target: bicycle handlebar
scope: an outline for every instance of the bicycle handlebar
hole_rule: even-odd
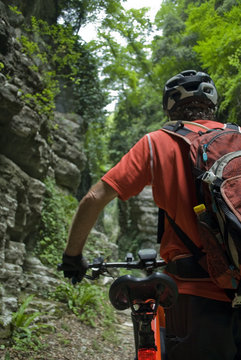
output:
[[[153,270],[159,267],[164,267],[166,264],[164,260],[157,260],[156,257],[152,256],[151,257],[149,253],[146,257],[146,250],[144,250],[142,254],[138,254],[141,260],[135,261],[130,257],[127,261],[121,262],[104,262],[104,259],[101,257],[95,259],[93,263],[88,264],[88,269],[92,269],[92,276],[88,275],[85,275],[85,277],[91,280],[97,279],[100,275],[108,274],[108,269],[113,268],[124,268],[128,270],[136,269],[145,270],[148,274],[152,274]]]

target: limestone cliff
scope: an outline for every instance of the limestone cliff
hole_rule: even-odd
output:
[[[0,277],[2,284],[0,289],[1,323],[8,323],[12,311],[16,310],[18,293],[30,287],[36,290],[44,287],[53,280],[54,275],[46,268],[28,250],[28,244],[40,221],[42,205],[45,192],[45,187],[43,180],[48,176],[55,178],[57,185],[66,191],[75,194],[81,181],[81,174],[86,162],[82,144],[84,139],[83,124],[81,117],[75,114],[67,114],[55,113],[54,126],[50,125],[49,120],[46,115],[42,115],[24,101],[21,95],[24,89],[31,93],[43,87],[39,74],[33,70],[33,61],[21,52],[21,45],[18,39],[21,34],[21,25],[25,20],[23,16],[10,11],[7,5],[0,1],[0,65],[1,69],[0,76]]]

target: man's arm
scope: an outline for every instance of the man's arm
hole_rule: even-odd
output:
[[[99,215],[103,208],[113,199],[118,196],[118,193],[110,186],[106,183],[100,180],[98,183],[91,188],[81,201],[70,228],[65,254],[71,256],[76,256],[81,254],[87,238]]]

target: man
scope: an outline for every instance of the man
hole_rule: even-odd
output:
[[[147,185],[151,185],[153,190],[153,197],[157,206],[165,211],[200,249],[202,246],[199,236],[195,214],[192,208],[197,205],[195,190],[188,155],[188,145],[181,139],[174,137],[159,129],[141,138],[128,153],[95,185],[90,190],[81,201],[70,230],[67,246],[63,258],[62,268],[66,277],[72,278],[76,281],[80,281],[86,270],[86,263],[82,253],[87,237],[103,207],[117,196],[124,201],[137,194]],[[241,359],[241,314],[239,310],[232,309],[230,300],[224,291],[216,286],[209,278],[196,276],[197,270],[194,263],[192,278],[184,279],[181,274],[174,274],[180,295],[177,304],[172,308],[166,311],[166,344],[168,360],[233,360]],[[163,107],[170,120],[181,120],[194,121],[211,129],[222,126],[214,120],[217,103],[217,91],[211,78],[205,73],[192,70],[184,71],[167,81],[164,89],[163,100]],[[160,255],[168,263],[178,260],[184,266],[187,259],[192,258],[190,253],[167,221],[160,249]],[[187,127],[196,132],[200,130],[197,126],[188,124]]]

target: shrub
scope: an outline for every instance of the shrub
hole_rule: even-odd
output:
[[[93,283],[89,283],[86,279],[81,284],[73,285],[67,282],[65,282],[59,285],[54,292],[50,294],[50,297],[61,302],[66,303],[68,307],[79,319],[85,323],[94,327],[96,326],[97,322],[101,322],[102,324],[109,325],[113,322],[114,316],[114,312],[110,304],[108,307],[108,301],[107,296],[106,289],[97,282]]]

